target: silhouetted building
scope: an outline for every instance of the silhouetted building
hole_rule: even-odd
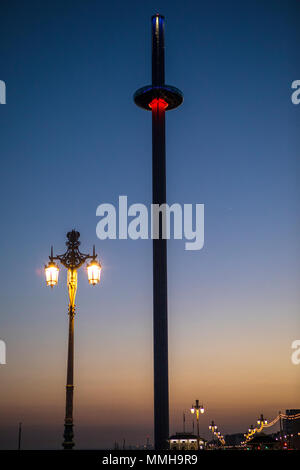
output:
[[[283,433],[286,435],[297,435],[300,431],[300,419],[283,419]],[[286,410],[286,415],[290,416],[293,415],[298,414],[300,413],[300,409],[290,409]]]
[[[284,446],[291,449],[300,450],[300,419],[283,419],[283,426],[284,442]],[[286,409],[286,415],[290,416],[295,415],[300,413],[300,409]]]
[[[247,447],[252,450],[279,450],[280,448],[280,442],[271,436],[273,435],[267,435],[263,433],[258,433],[247,443]]]
[[[236,447],[240,446],[241,442],[244,441],[244,434],[242,433],[234,433],[236,434],[225,435],[225,445],[228,446],[232,447]]]

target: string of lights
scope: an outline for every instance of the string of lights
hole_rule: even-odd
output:
[[[216,432],[214,433],[219,441],[222,445],[226,445],[225,444],[224,436],[219,432]]]
[[[282,419],[287,419],[291,420],[298,419],[300,418],[300,413],[293,415],[280,414],[280,415]]]
[[[281,415],[279,415],[269,423],[265,424],[264,427],[267,428],[272,426],[277,423],[280,418]]]
[[[291,420],[300,419],[300,413],[295,414],[293,415],[289,415],[281,413],[279,413],[273,420],[269,422],[263,418],[263,415],[261,415],[260,419],[257,421],[258,427],[254,427],[252,426],[248,429],[248,433],[244,433],[245,439],[241,444],[245,444],[250,440],[251,440],[256,433],[261,433],[264,428],[268,428],[273,426],[274,425],[281,419]]]

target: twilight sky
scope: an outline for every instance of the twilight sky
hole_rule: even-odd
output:
[[[158,12],[166,16],[166,82],[184,91],[184,106],[167,114],[167,185],[168,203],[205,203],[205,247],[200,251],[184,251],[184,241],[170,241],[168,245],[170,392],[171,431],[182,430],[182,414],[197,397],[205,404],[200,433],[208,437],[208,424],[213,418],[223,433],[244,432],[262,411],[267,419],[275,416],[279,409],[299,407],[300,366],[291,365],[291,342],[300,337],[299,144],[300,106],[291,104],[291,81],[300,78],[299,53],[299,1],[293,0],[164,1],[32,1],[1,0],[0,79],[7,83],[7,104],[0,106],[1,149],[1,205],[0,338],[7,343],[7,365],[0,366],[0,448],[16,448],[18,421],[24,422],[24,448],[59,448],[63,430],[67,342],[67,309],[66,272],[61,269],[59,286],[52,290],[45,287],[43,269],[52,243],[57,254],[65,251],[65,233],[74,227],[81,232],[82,251],[89,252],[95,242],[103,267],[102,285],[90,288],[83,268],[79,274],[75,328],[75,436],[77,448],[106,447],[124,438],[128,444],[144,443],[148,434],[152,438],[152,241],[111,240],[101,241],[96,238],[96,207],[103,202],[117,203],[119,195],[128,195],[128,203],[151,203],[151,115],[137,108],[131,98],[136,89],[150,82],[150,17]]]

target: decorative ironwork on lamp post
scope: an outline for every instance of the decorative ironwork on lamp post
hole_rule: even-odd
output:
[[[70,449],[74,448],[73,417],[74,367],[74,327],[75,305],[75,300],[77,288],[77,270],[88,260],[92,260],[87,266],[88,280],[91,285],[95,285],[100,282],[101,264],[96,260],[97,256],[94,245],[92,255],[81,253],[79,249],[80,241],[79,242],[80,232],[73,230],[67,233],[67,250],[64,254],[53,256],[53,247],[51,247],[51,253],[49,257],[49,263],[45,267],[46,282],[51,288],[57,284],[58,280],[59,268],[56,261],[60,262],[68,271],[67,281],[69,297],[69,306],[68,310],[69,320],[68,350],[67,371],[66,398],[66,408],[64,430],[64,440],[62,445],[64,449]]]

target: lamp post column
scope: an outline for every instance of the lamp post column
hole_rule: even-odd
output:
[[[64,437],[63,448],[66,450],[70,450],[75,446],[73,439],[74,435],[73,430],[73,403],[74,381],[74,327],[75,305],[75,299],[77,287],[77,269],[68,268],[68,280],[69,302],[69,325],[68,348],[67,373],[66,396],[66,407],[65,422]]]
[[[279,415],[280,419],[279,417],[280,429],[280,435],[281,451],[283,448],[283,435],[282,422],[282,418],[281,411],[279,411]]]
[[[199,422],[199,410],[196,410],[197,427],[197,445],[199,451],[200,448],[200,437]]]

